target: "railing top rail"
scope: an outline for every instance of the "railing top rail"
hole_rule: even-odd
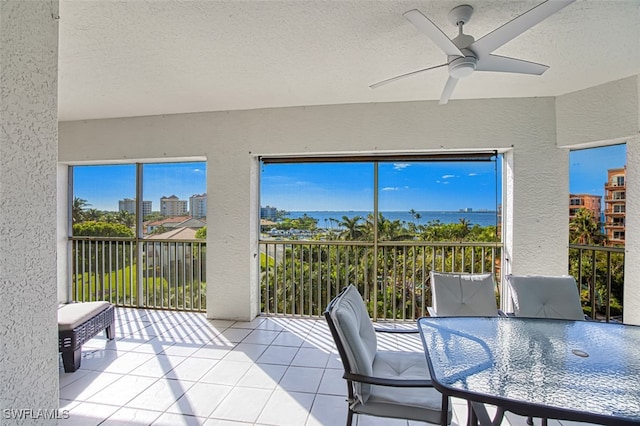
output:
[[[504,246],[501,242],[464,242],[442,241],[378,241],[378,246],[407,246],[452,247],[477,247],[500,248]],[[259,240],[258,244],[287,245],[319,245],[350,246],[374,246],[373,241],[365,241],[323,240]]]
[[[67,238],[71,241],[121,241],[149,243],[197,243],[206,244],[206,240],[202,239],[152,239],[129,237],[114,237],[92,236],[73,236]]]
[[[625,248],[623,247],[598,246],[591,245],[569,244],[569,249],[576,249],[590,251],[598,251],[618,253],[625,253]]]
[[[139,241],[143,243],[152,243],[156,242],[165,243],[197,243],[206,244],[206,240],[202,239],[140,239]]]
[[[131,237],[117,237],[95,236],[72,236],[67,238],[70,241],[126,241],[135,242],[137,238]]]

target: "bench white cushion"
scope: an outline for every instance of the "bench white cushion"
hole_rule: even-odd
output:
[[[72,330],[101,312],[108,308],[111,304],[105,301],[97,301],[95,302],[73,303],[60,305],[58,309],[58,325],[59,331]]]

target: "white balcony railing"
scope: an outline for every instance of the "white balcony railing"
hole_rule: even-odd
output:
[[[500,293],[502,245],[498,243],[456,242],[390,241],[379,242],[376,248],[372,242],[350,241],[288,241],[262,240],[260,244],[261,310],[263,314],[320,317],[329,301],[345,286],[352,283],[358,286],[368,304],[372,319],[401,320],[414,320],[427,314],[426,307],[432,305],[428,277],[431,270],[448,272],[491,273],[497,278],[496,298]],[[118,306],[206,312],[206,243],[202,241],[150,240],[92,237],[72,237],[71,242],[73,254],[70,282],[72,301],[108,300]],[[579,282],[585,312],[595,318],[607,321],[621,317],[624,276],[624,248],[570,245],[567,271]]]
[[[119,238],[89,237],[73,237],[71,241],[73,254],[72,259],[71,295],[74,301],[108,300],[118,306],[133,307],[144,307],[191,311],[206,311],[206,268],[205,257],[206,245],[205,241],[151,240],[138,240]]]

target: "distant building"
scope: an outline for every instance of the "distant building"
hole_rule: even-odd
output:
[[[274,220],[276,220],[277,216],[277,208],[273,207],[267,205],[266,207],[261,207],[260,216],[261,219]]]
[[[126,211],[135,215],[136,211],[136,199],[125,198],[125,199],[119,201],[119,211]],[[146,216],[152,213],[152,201],[143,201],[142,210],[142,214],[144,218]]]
[[[189,202],[189,211],[191,216],[195,218],[203,218],[207,216],[207,194],[205,193],[200,195],[196,194],[190,197]]]
[[[599,223],[601,220],[601,208],[602,196],[589,194],[570,194],[569,211],[569,219],[571,220],[575,218],[578,211],[583,208],[592,212],[595,220]]]
[[[604,214],[605,220],[604,227],[608,242],[612,245],[623,245],[625,241],[626,196],[626,167],[622,168],[612,169],[608,169],[608,179],[604,186],[605,190],[605,209]]]
[[[119,212],[126,211],[130,213],[135,214],[136,210],[136,203],[135,199],[126,198],[122,200],[119,200]]]
[[[161,215],[166,216],[183,216],[188,213],[187,202],[186,200],[179,200],[177,196],[173,195],[167,197],[162,197],[160,200],[160,211]]]

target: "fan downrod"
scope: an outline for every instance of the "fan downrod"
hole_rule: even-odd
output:
[[[457,26],[466,24],[470,19],[473,13],[473,7],[469,5],[463,4],[465,5],[460,5],[455,7],[449,12],[448,17],[451,23]]]

